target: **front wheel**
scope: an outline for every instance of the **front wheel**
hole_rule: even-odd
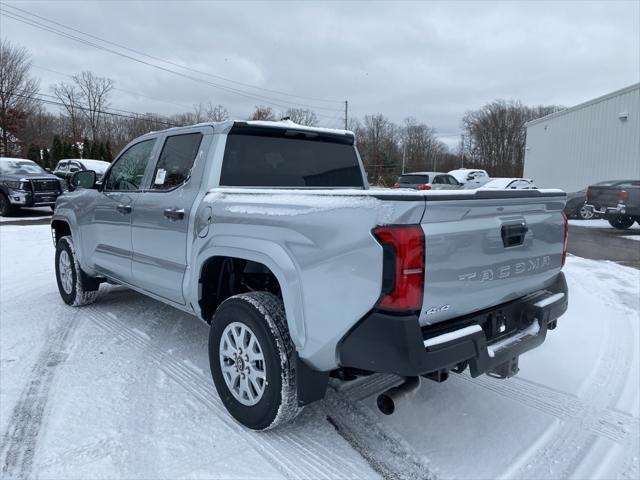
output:
[[[14,213],[15,209],[7,197],[3,192],[0,192],[0,216],[8,216]]]
[[[98,294],[99,282],[92,278],[82,271],[76,258],[73,241],[71,236],[64,236],[58,240],[56,247],[55,266],[57,283],[60,295],[63,301],[70,306],[80,306],[92,303],[96,300]]]
[[[282,302],[278,297],[266,292],[251,292],[234,296],[224,301],[216,311],[210,330],[209,341],[209,359],[212,376],[220,398],[231,415],[242,425],[255,430],[266,430],[290,422],[297,416],[301,409],[298,405],[294,350],[289,334]]]
[[[618,215],[609,218],[608,221],[612,227],[618,229],[625,230],[629,228],[633,225],[634,221],[633,217],[622,215]]]

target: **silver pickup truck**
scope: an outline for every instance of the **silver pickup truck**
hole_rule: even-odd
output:
[[[564,215],[565,193],[554,190],[479,191],[419,191],[369,188],[352,132],[305,127],[289,122],[226,121],[150,133],[127,144],[98,184],[92,171],[77,172],[72,179],[73,190],[59,197],[52,220],[57,285],[63,301],[74,307],[95,301],[101,281],[125,286],[210,322],[209,353],[211,371],[219,396],[235,420],[252,429],[263,430],[291,421],[305,404],[324,398],[329,376],[347,380],[377,372],[402,376],[404,383],[377,398],[382,412],[391,413],[396,399],[417,386],[421,377],[443,382],[451,372],[509,377],[517,373],[519,355],[541,344],[568,306],[567,286],[561,269],[566,257],[567,225]]]

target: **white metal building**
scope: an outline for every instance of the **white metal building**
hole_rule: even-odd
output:
[[[560,188],[568,192],[576,192],[598,181],[621,179],[640,179],[640,83],[527,123],[526,145],[523,177],[533,179],[537,186],[544,188]]]

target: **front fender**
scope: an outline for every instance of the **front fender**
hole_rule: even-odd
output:
[[[275,242],[232,235],[221,235],[214,237],[201,249],[196,254],[191,284],[191,299],[199,299],[199,278],[202,267],[207,260],[216,256],[226,256],[249,260],[261,263],[268,267],[276,277],[280,285],[289,329],[292,340],[298,349],[304,348],[306,341],[305,316],[302,287],[296,264],[284,248]],[[194,308],[199,308],[197,302],[193,302]]]

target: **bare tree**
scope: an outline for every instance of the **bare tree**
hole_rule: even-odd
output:
[[[250,115],[249,120],[265,120],[272,121],[276,119],[274,111],[271,107],[263,106],[256,106],[254,112]]]
[[[80,91],[80,97],[83,104],[85,115],[88,121],[92,136],[92,141],[96,141],[99,137],[99,131],[102,119],[104,115],[103,111],[109,106],[108,100],[109,94],[113,88],[113,80],[103,77],[99,77],[88,71],[84,71],[79,75],[73,76],[73,78]]]
[[[398,143],[398,127],[382,114],[365,115],[362,123],[358,123],[354,125],[359,149],[370,181],[375,184],[383,185],[389,183],[390,179],[399,173],[401,168],[401,153]]]
[[[311,126],[315,126],[319,123],[317,115],[313,111],[308,109],[296,108],[289,108],[283,113],[282,113],[281,117],[289,117],[290,120],[298,124],[302,125]]]
[[[76,84],[62,82],[52,87],[53,93],[64,106],[69,124],[69,129],[71,136],[72,142],[76,142],[82,139],[83,135],[83,131],[82,124],[86,114],[82,108],[82,95],[80,90]]]
[[[25,48],[16,45],[5,39],[0,39],[0,127],[1,151],[5,157],[16,150],[17,135],[28,115],[39,102],[35,97],[39,86],[38,81],[30,77],[31,59]]]
[[[438,161],[447,150],[446,146],[436,136],[436,131],[432,128],[424,124],[417,122],[415,118],[410,117],[404,120],[401,137],[401,145],[405,159],[405,168],[407,172],[425,170],[429,170],[437,171],[438,167]]]
[[[206,117],[208,121],[215,122],[219,122],[224,121],[229,119],[229,112],[224,106],[219,104],[214,106],[210,101],[206,108]]]
[[[470,166],[475,166],[487,169],[492,176],[522,176],[526,131],[524,126],[526,122],[562,109],[559,105],[530,107],[524,106],[518,101],[497,100],[483,106],[477,110],[466,112],[462,120],[462,127],[465,133],[464,155]]]

